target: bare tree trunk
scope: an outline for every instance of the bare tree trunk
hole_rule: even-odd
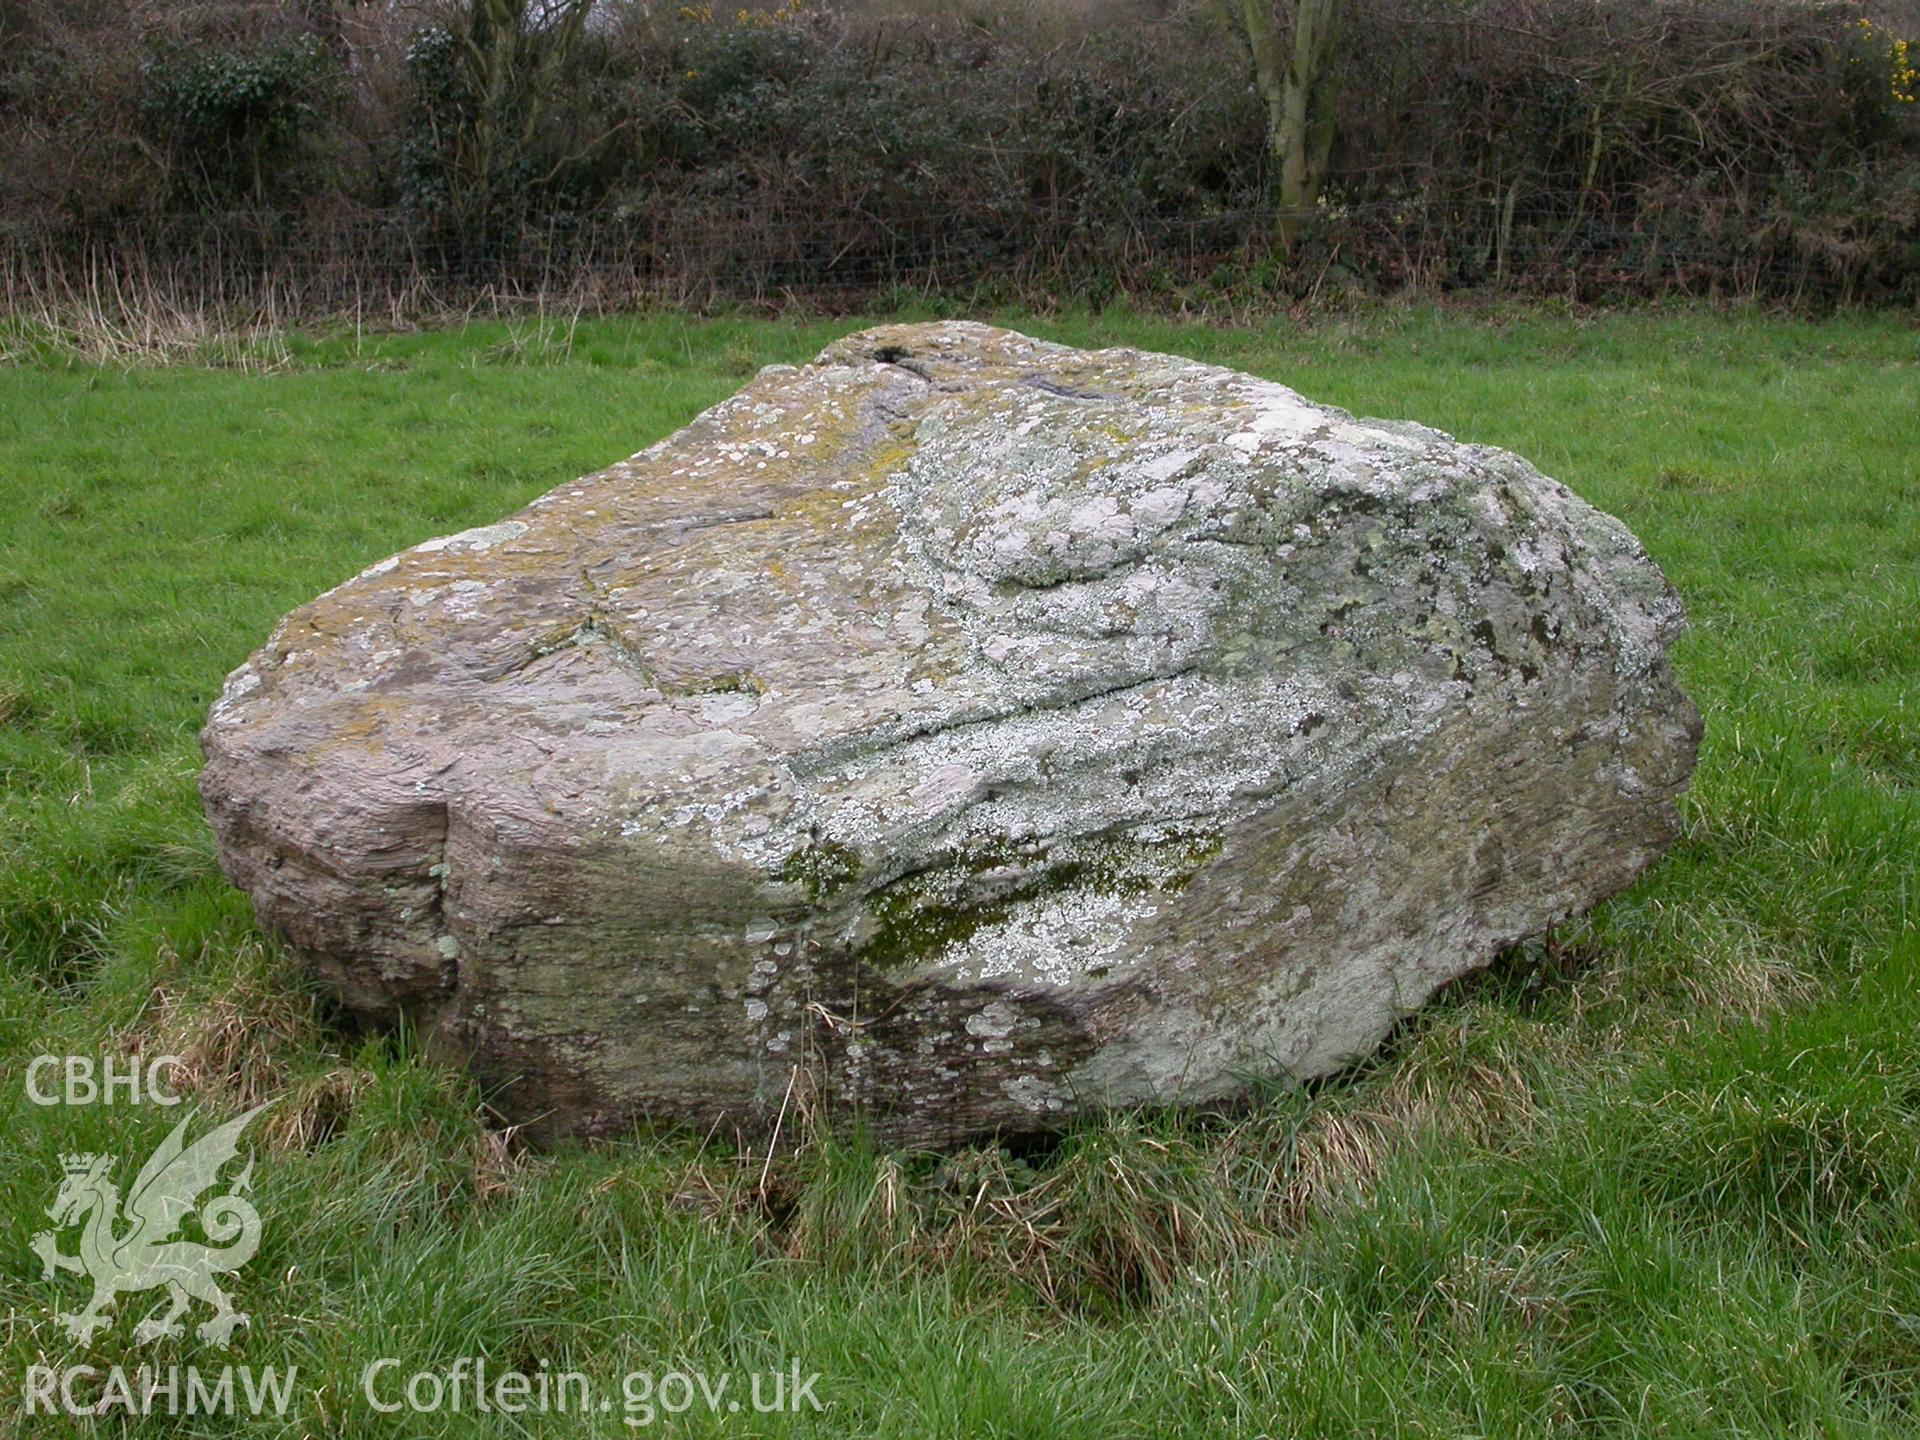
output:
[[[527,182],[521,171],[550,102],[549,79],[566,61],[581,33],[594,0],[562,0],[539,7],[526,0],[468,0],[465,26],[457,33],[472,107],[456,148],[455,161],[460,181],[463,230],[470,244],[477,236],[482,249],[499,244],[511,221],[518,220],[516,191]]]
[[[1291,24],[1284,29],[1274,0],[1214,0],[1214,10],[1253,68],[1255,84],[1267,108],[1268,147],[1276,168],[1275,242],[1285,253],[1293,252],[1302,226],[1319,200],[1333,140],[1333,102],[1330,60],[1339,0],[1292,0]]]

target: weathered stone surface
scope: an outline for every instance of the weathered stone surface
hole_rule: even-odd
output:
[[[1625,885],[1671,841],[1700,726],[1665,656],[1681,606],[1629,531],[1515,457],[1408,424],[1356,420],[1271,383],[1165,355],[1067,349],[978,325],[940,324],[854,334],[804,368],[775,367],[679,433],[496,524],[415,546],[294,612],[228,684],[205,729],[204,798],[227,873],[360,1015],[410,1018],[496,1089],[495,1104],[539,1133],[601,1132],[650,1115],[765,1132],[793,1086],[866,1113],[883,1138],[911,1144],[1054,1126],[1091,1104],[1223,1099],[1258,1075],[1324,1073],[1366,1052],[1440,985]]]

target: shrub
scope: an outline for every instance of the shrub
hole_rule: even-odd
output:
[[[216,207],[247,201],[259,205],[295,199],[329,177],[309,168],[310,159],[322,151],[339,78],[331,55],[313,34],[294,34],[259,45],[213,46],[169,37],[156,42],[142,69],[141,115],[174,156],[177,182],[186,199]]]
[[[1913,45],[1846,0],[1347,0],[1336,58],[1337,140],[1319,213],[1291,257],[1268,256],[1270,183],[1261,101],[1200,0],[1088,0],[1079,8],[980,0],[961,7],[796,0],[750,11],[617,0],[583,0],[434,0],[422,11],[359,6],[33,0],[13,13],[0,69],[0,223],[59,248],[131,253],[186,271],[231,249],[236,205],[269,212],[245,229],[253,268],[279,269],[294,288],[340,282],[404,292],[423,263],[436,283],[701,298],[886,291],[1169,296],[1209,303],[1301,294],[1327,283],[1375,288],[1486,286],[1575,296],[1678,293],[1757,295],[1821,304],[1920,296],[1920,84]],[[183,210],[212,216],[197,234],[174,213]]]

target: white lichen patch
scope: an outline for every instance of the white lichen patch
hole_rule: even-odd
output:
[[[946,961],[941,970],[956,983],[1011,980],[1033,985],[1068,986],[1091,973],[1127,963],[1129,940],[1136,923],[1158,914],[1154,899],[1088,890],[1069,890],[1018,903],[1006,919],[980,927],[958,948],[963,958]]]
[[[526,534],[530,527],[525,521],[507,520],[423,542],[415,547],[415,553],[431,553],[445,551],[451,554],[484,553],[496,545],[516,539]]]

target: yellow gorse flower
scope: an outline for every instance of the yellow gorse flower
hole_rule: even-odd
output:
[[[806,19],[810,16],[806,6],[807,0],[785,0],[774,9],[763,11],[737,8],[731,18],[732,26],[748,28],[763,28]],[[713,4],[688,4],[680,7],[678,14],[683,21],[694,24],[711,25],[717,20]]]
[[[1914,104],[1920,97],[1920,68],[1916,68],[1910,40],[1886,35],[1883,54],[1887,64],[1891,100],[1899,104]],[[1871,45],[1881,44],[1882,29],[1863,16],[1856,22],[1863,39]],[[1851,63],[1859,63],[1857,55]]]

